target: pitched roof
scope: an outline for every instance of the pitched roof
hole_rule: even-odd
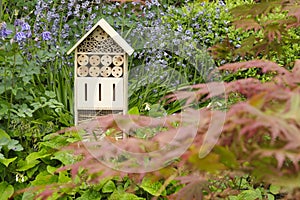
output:
[[[67,53],[67,55],[68,55],[77,48],[77,47],[85,38],[91,34],[93,30],[97,28],[99,25],[117,44],[129,55],[131,55],[134,51],[134,50],[119,34],[103,19],[101,19],[76,43]]]

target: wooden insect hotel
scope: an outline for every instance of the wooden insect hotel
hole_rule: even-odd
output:
[[[126,113],[128,104],[128,58],[134,51],[130,45],[103,19],[101,19],[67,52],[68,56],[71,52],[75,51],[75,60],[74,64],[75,74],[74,92],[75,106],[75,123],[76,125],[83,121],[94,118],[94,117],[113,113]]]

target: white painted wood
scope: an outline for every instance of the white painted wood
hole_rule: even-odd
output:
[[[82,43],[92,32],[94,30],[99,26],[118,44],[128,55],[131,55],[134,51],[132,47],[113,29],[104,19],[101,19],[75,44],[67,53],[67,55],[68,55],[76,49],[78,45]]]
[[[126,54],[125,53],[124,58],[123,71],[124,85],[123,90],[124,104],[123,113],[124,115],[128,113],[128,55]],[[122,133],[123,138],[127,138],[127,136],[125,132]]]
[[[77,91],[77,97],[76,95],[77,103],[77,109],[109,109],[111,110],[124,109],[124,85],[123,78],[106,78],[100,77],[102,78],[84,77],[78,77],[76,81],[75,87]]]
[[[124,109],[123,113],[126,114],[127,114],[128,110],[128,56],[126,53],[124,56],[123,72],[124,74],[123,73],[124,83],[124,88],[123,86],[124,90],[123,92],[124,96]]]
[[[77,52],[78,55],[82,54],[89,55],[123,55],[126,53],[103,53],[99,52],[101,53],[97,52]]]
[[[123,111],[123,114],[127,114],[128,108],[128,55],[132,54],[134,50],[104,19],[101,19],[66,53],[69,54],[75,50],[74,69],[74,109],[75,125],[78,125],[80,119],[78,113],[84,111],[116,111],[118,110]],[[104,50],[100,48],[86,50],[92,52],[80,52],[85,50],[85,39],[90,36],[97,27],[99,27],[110,37],[109,40],[116,42],[112,45],[113,51],[108,53]],[[100,69],[98,57],[105,57],[105,55],[116,59],[112,62],[116,68],[112,78],[110,75],[111,73],[106,72],[106,76],[103,75],[103,68]],[[107,58],[104,66],[108,67],[110,70],[114,67],[108,64]],[[89,57],[89,63],[87,64],[85,57]],[[86,68],[89,68],[89,76],[86,75],[87,71]],[[124,58],[124,62],[117,56],[120,56]],[[102,77],[98,77],[99,73],[102,73]],[[78,58],[79,54],[83,57]],[[79,65],[82,68],[78,69]],[[77,71],[81,72],[78,75]],[[126,137],[123,133],[123,138]],[[102,42],[105,43],[106,39]],[[101,40],[97,41],[101,43]]]
[[[78,115],[77,100],[77,91],[75,86],[74,93],[74,119],[75,125],[78,125]],[[77,48],[75,51],[74,67],[74,85],[76,85],[77,79],[77,55],[78,57]]]

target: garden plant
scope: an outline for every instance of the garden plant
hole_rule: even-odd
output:
[[[88,1],[76,0],[35,0],[31,1],[1,0],[0,12],[0,200],[15,199],[89,199],[231,199],[300,199],[299,189],[300,99],[300,77],[299,45],[300,5],[298,0],[236,0],[218,0],[212,1],[190,0],[123,0],[119,1],[97,0]],[[129,110],[127,115],[105,115],[74,127],[73,120],[73,56],[67,56],[68,49],[101,18],[105,18],[136,51],[129,59]],[[122,131],[129,136],[119,141],[114,137]]]

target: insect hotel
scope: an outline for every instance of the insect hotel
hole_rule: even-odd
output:
[[[103,19],[101,19],[67,52],[68,56],[71,52],[75,51],[75,60],[74,64],[75,76],[74,91],[75,107],[75,124],[77,125],[81,122],[99,116],[114,113],[126,113],[128,104],[128,58],[134,51],[130,45]]]

